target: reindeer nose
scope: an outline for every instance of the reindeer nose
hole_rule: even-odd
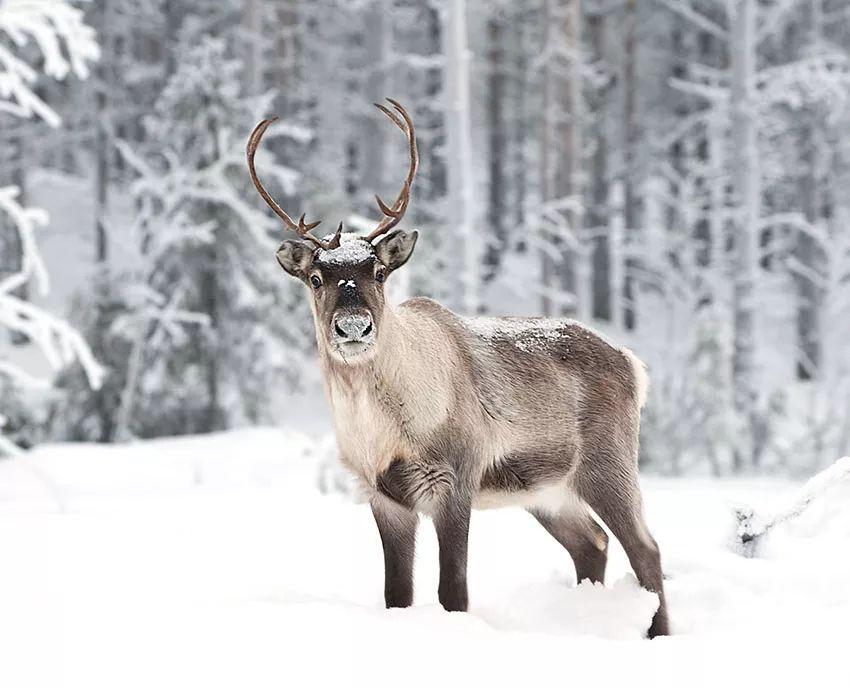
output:
[[[337,335],[341,338],[351,341],[359,341],[368,337],[372,332],[372,321],[371,316],[367,313],[348,313],[335,316],[334,328]]]

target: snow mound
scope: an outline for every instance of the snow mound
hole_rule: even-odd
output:
[[[746,555],[781,556],[790,552],[799,555],[814,545],[814,550],[820,550],[825,543],[850,542],[850,457],[844,457],[808,480],[792,499],[771,514],[761,513],[750,507],[739,507],[737,511],[738,521],[736,540]],[[818,556],[817,552],[813,553],[806,552],[806,556]]]
[[[658,596],[641,588],[633,574],[627,574],[611,586],[584,581],[574,588],[561,576],[547,584],[520,587],[500,608],[490,611],[486,608],[471,610],[498,628],[505,630],[534,632],[576,636],[588,635],[615,640],[641,640],[645,635],[648,624],[658,607]]]

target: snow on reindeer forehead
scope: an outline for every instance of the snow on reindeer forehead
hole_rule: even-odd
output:
[[[340,246],[332,249],[317,249],[313,263],[318,266],[339,267],[347,266],[351,267],[373,262],[377,259],[374,248],[368,240],[353,233],[343,233],[340,237]],[[325,238],[325,240],[331,239],[332,234]]]

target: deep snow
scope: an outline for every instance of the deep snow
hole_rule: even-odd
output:
[[[769,512],[793,501],[799,485],[774,481],[645,480],[648,521],[662,549],[675,636],[648,641],[641,638],[656,605],[654,596],[638,588],[619,547],[614,546],[605,586],[575,585],[569,556],[527,515],[516,509],[473,514],[470,551],[470,614],[446,614],[436,604],[436,543],[429,523],[423,522],[418,543],[416,608],[387,611],[382,608],[382,557],[368,507],[339,494],[323,495],[317,488],[317,458],[328,446],[295,432],[267,429],[121,446],[55,445],[0,463],[0,686],[321,686],[513,685],[651,685],[656,686],[849,685],[844,659],[850,604],[850,495],[846,488],[828,492],[798,519],[775,528],[759,558],[742,558],[730,544],[735,530],[732,505],[743,502]]]

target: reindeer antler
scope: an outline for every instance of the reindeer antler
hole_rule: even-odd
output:
[[[412,119],[403,106],[394,99],[386,98],[398,114],[381,104],[375,103],[375,106],[391,119],[406,136],[409,144],[409,170],[402,188],[392,206],[387,206],[379,196],[375,197],[380,210],[385,216],[374,230],[365,239],[370,242],[386,233],[400,222],[408,208],[410,197],[410,189],[418,167],[419,160],[414,128]]]
[[[403,106],[394,99],[386,98],[396,111],[394,112],[382,104],[374,103],[407,137],[409,146],[409,169],[402,188],[391,207],[378,196],[374,197],[384,217],[375,229],[367,236],[363,238],[370,243],[376,238],[386,233],[401,221],[409,205],[411,187],[418,168],[419,158],[412,119]],[[246,151],[250,176],[259,193],[269,206],[283,221],[287,227],[324,250],[331,250],[340,246],[343,225],[341,221],[334,235],[327,241],[318,238],[309,233],[322,222],[306,223],[303,213],[296,224],[292,219],[268,193],[257,176],[254,163],[254,155],[267,128],[279,118],[275,117],[262,120],[255,128],[249,138]]]
[[[279,119],[275,117],[262,120],[254,129],[249,138],[246,150],[248,166],[251,178],[259,193],[273,211],[281,218],[288,228],[294,231],[301,237],[310,241],[324,250],[331,250],[340,246],[340,238],[343,226],[341,221],[335,233],[328,241],[321,240],[309,233],[320,224],[321,220],[310,223],[305,222],[305,214],[301,215],[297,224],[292,219],[279,205],[266,190],[256,174],[254,159],[255,154],[264,134],[270,125]]]

